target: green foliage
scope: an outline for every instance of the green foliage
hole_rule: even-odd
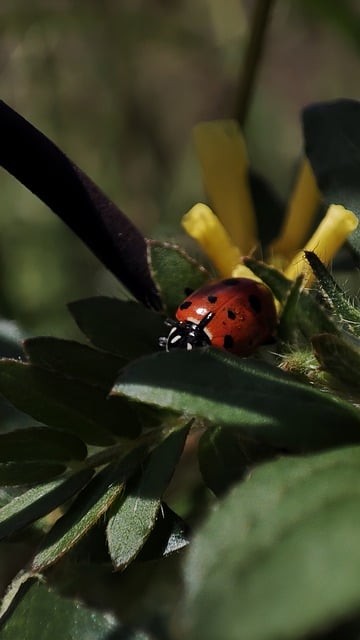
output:
[[[67,501],[89,482],[93,474],[92,469],[83,469],[76,473],[70,473],[62,478],[51,482],[40,485],[25,491],[17,496],[11,499],[0,508],[0,537],[4,538],[21,529],[36,520],[49,513]]]
[[[242,359],[215,349],[204,350],[198,349],[190,353],[182,350],[175,350],[169,353],[159,353],[137,361],[125,368],[115,385],[112,393],[124,395],[135,400],[151,403],[164,408],[171,408],[183,413],[190,412],[198,417],[229,427],[238,429],[247,437],[259,438],[270,446],[299,451],[319,449],[343,444],[360,442],[360,414],[351,405],[308,386],[301,384],[274,366],[252,359]]]
[[[327,331],[333,333],[337,333],[337,328],[335,324],[321,304],[305,289],[299,292],[299,298],[293,312],[295,317],[292,323],[293,327],[298,329],[306,338],[310,338],[315,332],[320,332]],[[286,278],[282,273],[273,267],[269,266],[264,263],[257,262],[251,258],[245,258],[244,263],[269,286],[280,303],[283,303],[282,313],[287,312],[286,305],[288,298],[296,293],[297,287],[294,288],[294,283]]]
[[[359,496],[360,464],[360,448],[342,449],[312,457],[282,459],[265,465],[253,472],[247,483],[236,487],[223,500],[216,511],[210,515],[195,537],[186,562],[187,595],[184,612],[186,619],[186,638],[213,640],[222,637],[232,640],[268,640],[278,638],[300,638],[337,622],[357,610],[359,605],[358,576],[360,568],[360,551],[358,543],[360,528]],[[218,597],[225,584],[227,588],[223,598]]]
[[[318,258],[314,252],[306,252],[306,257],[317,279],[317,281],[328,302],[331,306],[333,313],[336,314],[338,321],[342,321],[348,330],[356,335],[360,335],[360,312],[359,308],[354,306],[347,298],[344,293],[331,275]]]
[[[4,399],[0,409],[0,547],[1,633],[3,638],[119,638],[159,640],[176,638],[276,640],[281,638],[332,637],[340,623],[358,624],[360,432],[359,389],[359,311],[314,254],[307,254],[320,290],[303,291],[301,277],[293,283],[276,269],[249,257],[243,261],[270,287],[279,305],[277,341],[245,359],[212,348],[159,352],[158,340],[164,331],[164,316],[151,310],[160,308],[172,317],[187,288],[196,289],[209,279],[209,273],[181,248],[171,243],[145,240],[128,218],[56,147],[3,104],[0,109],[14,122],[17,134],[3,125],[1,155],[3,165],[60,215],[141,303],[102,296],[75,301],[68,306],[85,343],[44,336],[25,339],[12,323],[0,323],[0,391]],[[353,100],[308,107],[304,115],[305,148],[326,202],[338,202],[360,212],[359,138],[360,108]],[[251,171],[250,182],[259,221],[259,237],[267,243],[276,237],[285,207],[261,177]],[[349,239],[355,252],[360,253],[359,230]],[[160,148],[158,162],[165,173],[164,149]],[[46,161],[56,158],[56,172]],[[342,21],[351,13],[341,10]]]
[[[332,380],[347,388],[348,401],[301,382],[279,369],[277,360],[265,349],[259,356],[242,359],[211,348],[153,353],[164,320],[134,303],[102,298],[72,303],[71,311],[93,345],[47,337],[26,339],[23,360],[4,358],[0,363],[0,388],[13,405],[41,422],[0,434],[0,483],[8,486],[0,511],[0,538],[11,541],[20,536],[29,543],[26,563],[14,573],[0,612],[4,633],[12,638],[30,608],[29,640],[37,627],[38,605],[62,612],[64,606],[74,606],[60,594],[81,596],[88,606],[69,613],[69,630],[79,629],[77,615],[89,615],[94,599],[83,579],[90,567],[105,591],[95,599],[95,609],[107,596],[115,627],[125,623],[130,639],[153,628],[149,612],[126,611],[126,607],[118,607],[108,593],[113,568],[119,576],[114,593],[131,592],[134,575],[143,580],[141,568],[154,560],[165,564],[191,543],[185,566],[185,581],[181,597],[181,628],[189,638],[259,638],[296,637],[336,623],[356,612],[357,540],[356,491],[360,457],[357,447],[346,449],[338,447],[360,444],[360,412],[349,400],[357,390],[358,347],[352,307],[321,264],[315,261],[315,271],[334,311],[333,319],[316,299],[272,269],[249,259],[247,263],[271,285],[283,306],[280,325],[286,353],[291,344],[301,349],[311,341],[315,355]],[[186,521],[192,510],[174,500],[172,509],[166,502],[167,488],[185,447],[193,417],[202,431],[197,453],[203,484],[221,500],[215,513],[209,513],[192,541]],[[156,628],[169,628],[169,613],[180,593],[170,591],[159,610]],[[147,588],[158,590],[155,574],[146,578]],[[48,577],[49,586],[32,584],[40,574]],[[90,619],[99,621],[98,634],[105,620],[95,612]],[[60,510],[53,524],[50,518],[54,508]],[[315,450],[321,452],[314,457],[302,455]],[[297,459],[289,457],[290,452],[301,454]]]
[[[336,336],[329,334],[320,334],[313,337],[312,343],[315,355],[324,370],[330,374],[347,389],[350,394],[355,394],[356,399],[359,397],[360,387],[359,370],[360,364],[360,343],[359,339],[351,339],[345,334],[342,336]]]
[[[151,241],[149,244],[148,253],[149,264],[153,277],[156,282],[164,304],[165,311],[172,316],[186,295],[186,290],[190,289],[195,290],[199,288],[209,280],[210,276],[208,272],[202,266],[189,256],[178,246],[162,242]],[[176,278],[174,282],[174,273],[176,273]]]
[[[162,328],[162,319],[156,314],[145,309],[137,303],[122,301],[114,298],[98,297],[70,303],[69,309],[80,329],[93,344],[100,349],[116,355],[126,360],[153,351],[157,349],[159,332]]]
[[[10,563],[0,615],[3,637],[14,638],[27,617],[29,640],[38,634],[38,616],[49,615],[43,639],[49,637],[56,616],[67,615],[66,637],[86,627],[86,635],[123,632],[125,638],[172,637],[172,610],[178,606],[181,632],[190,638],[253,638],[259,640],[302,637],[355,616],[357,609],[358,542],[357,491],[360,469],[360,444],[358,311],[318,259],[312,253],[306,254],[317,278],[322,296],[303,290],[301,278],[292,283],[274,268],[248,257],[244,262],[269,285],[279,303],[278,342],[245,359],[213,348],[159,352],[158,339],[164,331],[164,317],[132,301],[101,297],[71,302],[70,311],[89,344],[45,336],[26,339],[22,346],[12,325],[2,339],[5,357],[0,360],[0,392],[23,416],[17,428],[0,432],[0,536],[3,546],[23,541],[25,559],[18,565]],[[160,242],[148,244],[149,270],[164,298],[164,308],[173,310],[188,285],[195,287],[207,280],[207,272],[175,246]],[[196,454],[201,475],[187,485],[188,450]],[[113,614],[109,619],[99,612],[106,607]],[[207,511],[215,499],[219,508]],[[33,418],[24,425],[24,413]],[[171,274],[178,273],[173,288]],[[181,552],[190,545],[189,555]],[[46,584],[36,582],[41,575]]]
[[[188,433],[188,426],[170,435],[151,455],[140,478],[131,488],[125,498],[120,497],[111,509],[107,529],[107,536],[109,551],[114,568],[118,570],[123,569],[135,558],[143,547],[156,524],[161,508],[161,498],[167,486],[184,447],[186,437]],[[137,516],[134,522],[134,512]]]
[[[275,451],[258,440],[247,440],[240,437],[236,430],[217,426],[205,430],[199,442],[198,455],[199,467],[205,483],[218,497],[223,494],[234,484],[243,479],[254,464],[273,457]]]
[[[65,599],[42,584],[35,582],[25,594],[16,611],[6,623],[1,633],[4,640],[14,640],[21,637],[25,640],[32,640],[35,636],[41,640],[46,640],[51,637],[55,640],[70,640],[75,637],[81,637],[93,640],[109,639],[111,633],[116,633],[117,625],[116,620],[105,614],[84,606],[79,603]],[[121,636],[126,640],[147,640],[148,636],[142,633],[137,634],[135,630]]]
[[[244,262],[269,285],[280,305],[277,346],[263,347],[254,357],[242,358],[211,348],[159,352],[158,340],[164,331],[164,317],[135,302],[103,297],[83,299],[68,305],[72,316],[90,344],[50,337],[29,338],[21,345],[13,326],[5,327],[1,340],[4,356],[0,361],[0,392],[23,416],[17,427],[0,432],[0,482],[1,486],[0,535],[4,547],[22,541],[25,560],[9,565],[0,618],[4,637],[13,638],[28,617],[27,633],[30,640],[37,635],[40,615],[50,618],[43,637],[48,637],[58,616],[68,616],[62,635],[78,633],[115,634],[121,626],[123,638],[172,637],[172,610],[180,602],[180,631],[190,638],[251,638],[258,640],[302,637],[355,616],[358,607],[357,578],[359,567],[357,503],[360,467],[360,413],[356,403],[359,395],[359,312],[315,255],[306,254],[318,280],[322,297],[302,289],[301,277],[293,283],[274,268],[248,257]],[[196,288],[208,280],[208,273],[183,251],[168,243],[152,242],[147,245],[148,267],[168,313],[172,314],[188,288]],[[186,488],[188,447],[197,457],[201,475]],[[175,564],[178,584],[174,589],[170,575]],[[99,612],[105,607],[113,614],[110,619]],[[288,372],[291,360],[299,379]],[[215,512],[207,508],[216,499],[219,504]],[[317,378],[310,374],[318,360]],[[48,580],[46,584],[36,583],[40,575]],[[153,569],[154,561],[161,569],[158,575]],[[24,413],[32,418],[24,425]],[[182,551],[191,546],[185,560]]]

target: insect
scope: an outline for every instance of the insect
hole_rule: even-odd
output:
[[[166,319],[166,324],[171,327],[168,336],[159,338],[159,344],[168,351],[175,348],[181,348],[190,350],[196,347],[211,345],[231,352],[241,356],[248,356],[261,344],[272,342],[277,322],[277,316],[272,293],[266,285],[248,278],[229,278],[202,287],[189,295],[179,306],[176,312],[176,319]]]

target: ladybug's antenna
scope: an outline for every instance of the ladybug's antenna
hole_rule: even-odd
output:
[[[215,312],[208,312],[210,313],[206,314],[198,324],[198,328],[202,330],[206,327],[215,315]]]

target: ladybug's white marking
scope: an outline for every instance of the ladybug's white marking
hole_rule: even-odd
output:
[[[177,334],[176,331],[177,331],[175,327],[174,329],[172,329],[169,335],[169,337],[171,344],[176,344],[180,339],[181,341],[181,335]],[[172,338],[172,334],[175,333],[175,334]]]

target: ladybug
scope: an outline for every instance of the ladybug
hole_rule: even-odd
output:
[[[176,312],[176,320],[168,319],[165,323],[171,327],[168,337],[160,337],[159,345],[168,351],[175,348],[191,349],[208,345],[223,349],[241,356],[246,356],[252,353],[259,345],[274,341],[274,333],[277,322],[277,316],[273,296],[269,288],[264,284],[248,278],[229,278],[202,287],[189,295],[179,306]]]

